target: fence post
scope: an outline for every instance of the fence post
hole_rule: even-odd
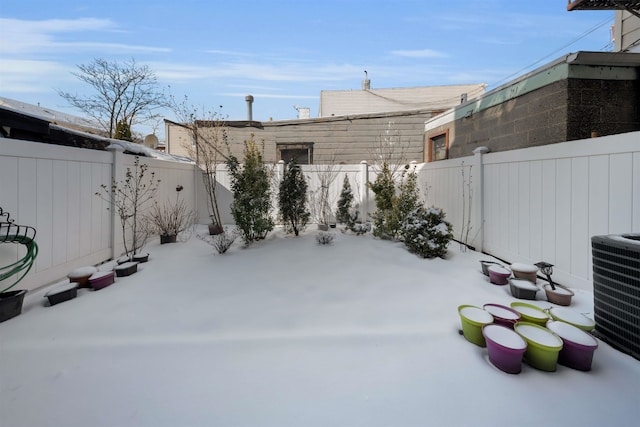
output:
[[[476,176],[474,176],[472,189],[476,202],[472,206],[472,224],[477,227],[477,231],[472,242],[478,252],[482,252],[483,248],[484,208],[483,181],[484,181],[483,160],[483,155],[490,152],[489,148],[484,145],[473,150],[474,156],[474,164],[476,172]]]
[[[360,208],[360,212],[363,223],[366,223],[368,219],[368,211],[369,195],[368,188],[369,176],[368,165],[367,161],[364,160],[360,162],[361,167],[362,181],[360,184],[360,190],[362,197]]]
[[[124,149],[118,145],[111,145],[106,149],[112,152],[111,179],[108,190],[110,195],[112,190],[112,184],[118,181],[120,176],[122,175],[122,165]],[[111,247],[111,259],[116,260],[120,255],[116,248],[117,246],[118,226],[117,222],[119,218],[116,211],[115,202],[112,194],[110,197],[111,202],[109,207],[110,213],[110,225]]]

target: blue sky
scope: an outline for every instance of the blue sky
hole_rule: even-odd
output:
[[[84,94],[89,90],[70,73],[95,58],[123,61],[131,59],[150,66],[164,86],[177,98],[187,95],[193,104],[216,109],[222,104],[222,114],[233,120],[244,120],[246,116],[245,94],[254,95],[253,115],[256,120],[282,120],[297,118],[296,105],[311,108],[311,118],[318,115],[320,91],[359,89],[366,69],[373,89],[471,83],[487,83],[491,89],[567,53],[582,50],[602,51],[611,50],[612,11],[566,11],[567,0],[462,0],[454,1],[408,0],[338,0],[304,1],[277,0],[177,1],[94,0],[20,1],[0,0],[0,96],[76,114],[57,93],[56,89]]]

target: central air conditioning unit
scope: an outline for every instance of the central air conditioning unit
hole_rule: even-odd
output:
[[[594,300],[594,310],[597,336],[612,346],[621,350],[640,360],[640,234],[622,234],[624,235],[593,236],[591,240],[592,244]]]

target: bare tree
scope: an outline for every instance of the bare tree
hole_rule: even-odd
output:
[[[369,161],[376,171],[380,172],[385,164],[389,168],[394,179],[399,178],[404,167],[408,162],[406,152],[408,148],[408,143],[402,140],[402,136],[399,130],[394,129],[394,122],[389,121],[385,130],[377,137],[375,142],[369,150]]]
[[[191,144],[186,144],[185,148],[189,156],[194,159],[201,170],[208,201],[208,209],[211,220],[210,233],[216,234],[224,232],[221,217],[218,206],[218,202],[216,189],[217,185],[217,166],[229,159],[224,153],[228,146],[228,134],[225,121],[219,112],[196,107],[189,102],[188,97],[185,96],[183,100],[178,102],[172,97],[169,105],[176,115],[180,125],[187,130],[191,139]]]
[[[320,229],[327,229],[332,216],[332,207],[334,203],[332,196],[331,188],[333,183],[339,174],[341,168],[337,165],[336,158],[336,154],[332,153],[327,161],[322,164],[315,163],[313,166],[313,171],[317,177],[317,187],[309,191],[309,204],[312,217],[318,224]]]
[[[118,122],[126,123],[129,127],[151,120],[157,117],[156,111],[167,106],[165,94],[160,90],[156,75],[148,66],[137,64],[134,59],[121,63],[108,61],[100,58],[95,58],[90,63],[78,65],[78,72],[71,73],[92,88],[94,93],[90,95],[80,95],[58,90],[58,94],[69,103],[97,121],[111,139],[115,136]]]

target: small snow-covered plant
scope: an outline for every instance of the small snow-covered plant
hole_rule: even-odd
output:
[[[217,235],[214,235],[212,239],[213,243],[212,246],[217,250],[218,254],[222,254],[226,253],[229,248],[230,248],[235,241],[239,233],[235,230],[231,231],[226,231]]]
[[[119,181],[113,180],[111,186],[101,185],[100,190],[94,194],[111,204],[120,220],[124,248],[127,258],[132,259],[134,255],[138,254],[146,242],[151,230],[149,218],[146,214],[146,210],[153,201],[158,190],[160,180],[155,177],[155,172],[147,172],[149,165],[140,162],[140,157],[136,156],[133,164],[133,168],[127,167],[124,179]]]
[[[328,245],[332,244],[335,237],[335,234],[331,232],[322,231],[317,234],[316,239],[319,245]]]
[[[410,252],[414,253],[424,258],[442,257],[446,254],[448,244],[453,237],[451,224],[445,220],[445,213],[439,208],[434,207],[426,208],[419,206],[408,215],[403,224],[402,229],[402,234],[404,242]]]
[[[206,235],[202,235],[198,234],[197,237],[205,242],[211,246],[216,250],[218,254],[224,254],[230,248],[237,238],[239,234],[236,228],[232,230],[225,230],[221,233],[212,236]]]
[[[371,231],[371,223],[369,222],[363,223],[359,222],[355,222],[355,218],[353,224],[347,229],[358,235],[362,235],[367,233]],[[355,217],[357,218],[357,211]]]
[[[184,199],[179,196],[183,188],[181,184],[176,187],[176,199],[174,204],[168,199],[162,206],[156,201],[151,207],[148,219],[153,226],[154,231],[161,235],[172,236],[177,236],[181,233],[189,229],[194,217],[193,211],[189,208]]]

